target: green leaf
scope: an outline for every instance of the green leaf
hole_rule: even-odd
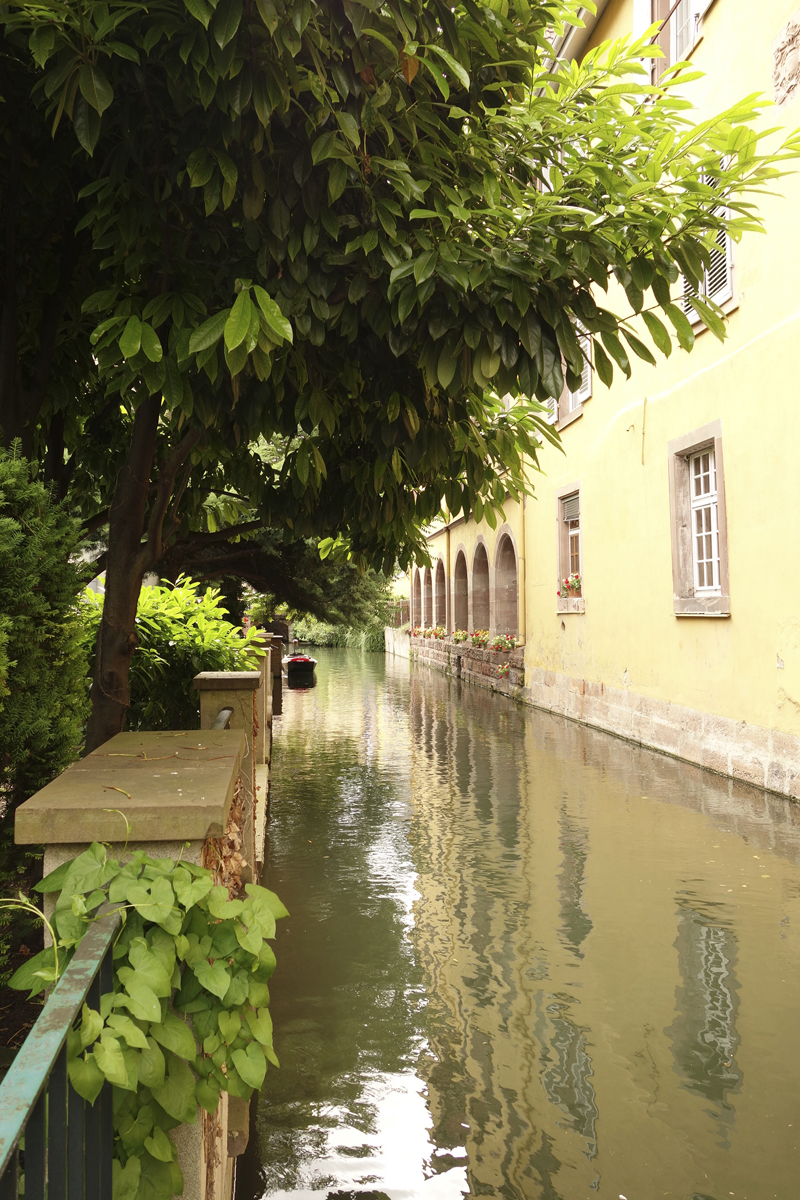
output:
[[[235,37],[241,22],[243,5],[241,0],[222,0],[216,10],[213,29],[215,39],[221,50]]]
[[[209,1113],[214,1113],[219,1103],[221,1092],[219,1086],[213,1083],[211,1079],[200,1079],[196,1084],[196,1097],[199,1104]]]
[[[239,916],[244,908],[241,901],[230,901],[226,887],[217,884],[208,895],[208,909],[212,916],[221,920]]]
[[[652,365],[656,365],[656,361],[652,353],[646,345],[637,337],[625,329],[622,329],[623,335],[638,357]]]
[[[89,155],[92,156],[100,133],[101,119],[99,113],[90,106],[82,95],[76,98],[73,110],[73,126],[79,142]]]
[[[602,347],[595,340],[594,347],[594,366],[601,381],[608,387],[610,387],[613,379],[613,367],[608,357]]]
[[[264,1053],[256,1042],[251,1042],[246,1049],[234,1050],[231,1056],[233,1063],[242,1080],[250,1087],[258,1090],[263,1083],[267,1066]]]
[[[202,987],[220,999],[224,997],[231,983],[231,975],[221,960],[215,960],[211,963],[201,959],[193,965],[194,972]]]
[[[195,1089],[195,1079],[189,1067],[177,1057],[170,1055],[167,1061],[168,1073],[163,1086],[150,1088],[154,1098],[169,1115],[182,1124],[195,1124],[197,1119]]]
[[[161,342],[157,334],[150,324],[143,323],[141,329],[141,346],[147,358],[152,362],[160,362],[163,356],[163,350]]]
[[[249,331],[252,314],[252,305],[248,290],[242,290],[236,298],[224,328],[225,345],[229,352],[243,343]]]
[[[630,374],[630,365],[628,357],[619,339],[615,334],[602,330],[601,335],[604,346],[611,356],[625,373],[628,377]]]
[[[124,982],[125,993],[117,993],[114,1001],[115,1007],[127,1007],[133,1016],[141,1020],[152,1021],[161,1021],[161,1007],[158,999],[152,989],[142,982],[130,968],[119,968],[118,973],[121,980],[123,971],[127,973]]]
[[[695,337],[692,327],[688,319],[682,311],[674,304],[671,303],[665,307],[665,311],[672,324],[675,329],[679,343],[684,350],[690,351],[694,345]]]
[[[542,336],[541,323],[533,310],[529,308],[520,321],[519,332],[520,340],[529,357],[534,358],[541,346]]]
[[[164,1130],[156,1126],[153,1130],[152,1136],[144,1139],[144,1146],[153,1157],[162,1162],[169,1162],[173,1161],[174,1155],[174,1149],[170,1140]]]
[[[79,75],[79,84],[82,95],[90,106],[100,115],[109,107],[113,100],[113,91],[104,74],[96,65],[85,65],[80,68]]]
[[[446,341],[441,350],[437,363],[437,375],[439,383],[443,388],[447,388],[454,378],[458,362],[458,357],[449,341]]]
[[[155,1023],[151,1025],[150,1032],[152,1036],[160,1045],[185,1059],[194,1060],[197,1053],[197,1049],[194,1037],[189,1026],[172,1013],[167,1012],[162,1024]]]
[[[203,0],[185,0],[186,6],[189,12],[207,29],[213,12]]]
[[[140,350],[142,338],[142,324],[138,317],[132,315],[128,321],[122,334],[119,339],[120,350],[126,359],[133,358]]]
[[[157,997],[169,997],[171,990],[170,974],[160,960],[153,952],[142,937],[132,940],[128,955],[129,961],[138,980],[151,988]],[[123,978],[121,972],[127,968],[123,968],[118,971],[119,977]]]
[[[141,1174],[141,1160],[135,1156],[131,1156],[124,1167],[115,1156],[112,1163],[112,1192],[113,1200],[135,1200],[139,1189]]]
[[[432,250],[423,253],[414,263],[414,277],[418,285],[422,283],[434,273],[438,259],[438,251]]]
[[[344,192],[347,180],[347,167],[345,163],[339,160],[333,163],[329,170],[328,181],[328,195],[330,203],[334,203]]]
[[[104,1031],[100,1043],[94,1047],[94,1056],[98,1066],[107,1080],[116,1086],[128,1088],[131,1084],[119,1041],[109,1033]]]
[[[172,410],[180,408],[183,400],[183,380],[177,365],[171,356],[163,360],[165,371],[163,387],[163,396],[168,409]],[[157,920],[156,915],[150,915],[156,911],[147,904],[146,898],[143,902],[145,906],[143,914],[151,920]],[[135,903],[129,895],[128,899]],[[142,892],[146,891],[142,887]]]
[[[258,884],[248,883],[245,888],[246,895],[253,899],[256,908],[263,903],[272,913],[276,920],[290,916],[289,912],[276,893]],[[387,418],[391,420],[396,420],[399,413],[399,397],[397,397],[394,415]]]
[[[657,348],[667,357],[671,354],[672,348],[672,342],[668,331],[664,325],[656,315],[647,311],[642,311],[641,316],[645,323],[652,339]]]
[[[34,890],[43,894],[49,894],[53,892],[61,891],[74,859],[70,859],[63,863],[53,871],[46,876],[38,883],[34,885]]]
[[[82,1019],[79,1031],[80,1037],[81,1049],[85,1049],[100,1036],[101,1031],[103,1028],[103,1020],[99,1012],[90,1008],[84,1003],[82,1009]]]
[[[271,332],[281,341],[285,340],[291,343],[293,342],[293,333],[291,324],[283,314],[278,305],[260,285],[254,285],[254,292],[257,301]]]
[[[431,52],[437,54],[445,63],[449,69],[454,74],[465,89],[469,89],[470,85],[470,78],[467,72],[456,59],[440,46],[433,43],[428,43],[425,48],[427,52]]]
[[[152,1037],[147,1037],[147,1049],[140,1054],[138,1068],[139,1080],[142,1085],[152,1089],[160,1087],[164,1083],[166,1066],[163,1052]]]
[[[112,1029],[115,1034],[125,1040],[128,1046],[144,1050],[148,1050],[148,1041],[144,1033],[134,1022],[130,1017],[122,1013],[111,1013],[108,1017],[106,1023],[108,1027]]]
[[[31,997],[43,990],[54,979],[55,958],[53,948],[48,947],[22,964],[12,976],[8,985],[15,990],[30,990]],[[50,978],[43,978],[40,972]]]
[[[247,1023],[254,1037],[263,1045],[271,1046],[273,1042],[273,1024],[268,1008],[260,1008],[256,1013],[251,1008],[246,1013]]]
[[[210,874],[193,879],[185,870],[179,869],[172,877],[173,886],[179,902],[183,908],[188,909],[194,906],[197,902],[208,894],[214,885],[213,880]]]
[[[192,332],[189,342],[189,352],[194,353],[199,353],[215,345],[223,334],[231,310],[223,310],[208,319]]]
[[[241,1029],[241,1018],[238,1013],[232,1012],[220,1012],[218,1018],[219,1031],[226,1044],[232,1043],[238,1035]]]
[[[93,1053],[89,1053],[85,1058],[79,1057],[69,1062],[67,1068],[70,1081],[76,1092],[84,1099],[93,1104],[102,1089],[105,1080],[105,1076],[95,1060]]]

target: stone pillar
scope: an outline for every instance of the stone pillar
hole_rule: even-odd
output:
[[[44,874],[48,874],[64,862],[77,856],[93,841],[108,843],[110,855],[119,859],[140,849],[155,857],[167,857],[207,865],[209,847],[226,834],[245,755],[252,757],[252,716],[249,734],[244,727],[213,731],[210,736],[198,730],[121,733],[75,764],[17,809],[15,816],[16,844],[44,844]],[[241,1153],[242,1113],[236,1108],[233,1129],[229,1120],[228,1098],[224,1095],[214,1118],[198,1108],[195,1123],[180,1126],[172,1133],[184,1179],[183,1200],[232,1200],[233,1154]],[[252,715],[254,683],[249,682],[249,710]]]
[[[233,710],[228,723],[230,728],[244,730],[246,743],[239,776],[240,794],[237,798],[241,808],[242,853],[246,863],[240,874],[243,882],[252,882],[257,874],[256,861],[256,761],[258,713],[257,694],[262,684],[261,670],[249,672],[201,672],[194,678],[193,687],[200,692],[201,718],[201,730],[209,731],[221,710],[227,708]]]
[[[256,694],[256,704],[258,727],[256,733],[255,763],[258,765],[269,761],[268,745],[269,741],[268,716],[267,712],[268,704],[268,699],[271,695],[272,673],[271,664],[272,658],[271,645],[273,634],[263,631],[253,643],[264,651],[259,668],[262,680],[261,685]]]

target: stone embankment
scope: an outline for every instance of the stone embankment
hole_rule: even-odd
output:
[[[472,646],[469,642],[454,643],[451,636],[441,639],[406,636],[409,643],[409,656],[412,660],[438,669],[453,677],[514,697],[524,686],[524,650],[498,651]],[[498,670],[508,664],[508,677],[498,676]]]

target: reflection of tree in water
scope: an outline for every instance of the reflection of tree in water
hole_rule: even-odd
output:
[[[572,1128],[587,1141],[587,1157],[593,1158],[597,1151],[595,1126],[598,1115],[595,1092],[591,1081],[592,1061],[587,1049],[585,1031],[573,1023],[566,1014],[567,1005],[556,1001],[546,1007],[550,1018],[551,1037],[542,1043],[542,1061],[550,1064],[542,1074],[542,1082],[550,1101],[569,1116]]]
[[[593,928],[593,924],[583,907],[583,895],[585,868],[588,851],[587,833],[567,814],[566,805],[562,803],[559,823],[560,831],[559,847],[563,854],[562,867],[558,877],[561,920],[561,942],[578,958],[584,957],[580,946]]]
[[[733,1121],[734,1109],[727,1096],[741,1089],[742,1073],[734,1060],[740,1041],[736,1028],[739,983],[736,978],[737,940],[733,931],[709,920],[693,908],[683,908],[680,913],[676,942],[682,985],[675,990],[678,1015],[666,1032],[672,1041],[675,1064],[686,1088],[714,1104],[714,1116],[726,1122]]]

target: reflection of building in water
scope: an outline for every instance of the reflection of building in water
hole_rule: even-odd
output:
[[[583,957],[581,945],[593,927],[592,922],[584,910],[583,895],[585,868],[587,853],[587,838],[585,832],[576,821],[570,818],[565,800],[561,807],[560,827],[561,831],[560,847],[563,853],[563,863],[559,876],[559,891],[561,899],[562,939],[567,948],[578,957]]]
[[[591,1082],[592,1064],[587,1048],[585,1031],[574,1025],[566,1014],[569,1006],[554,1000],[547,1006],[552,1034],[548,1044],[542,1045],[541,1058],[550,1064],[542,1075],[542,1081],[550,1100],[569,1116],[572,1128],[588,1141],[587,1154],[592,1158],[596,1150],[595,1124],[598,1116],[595,1093]]]
[[[733,1118],[733,1108],[727,1096],[740,1090],[743,1075],[735,1060],[739,1039],[736,1028],[738,1005],[738,982],[735,975],[737,944],[735,935],[731,930],[712,923],[693,908],[684,908],[680,913],[676,942],[681,982],[676,991],[677,1017],[667,1032],[672,1041],[675,1065],[687,1089],[705,1098],[713,1104],[715,1116],[730,1122]]]

